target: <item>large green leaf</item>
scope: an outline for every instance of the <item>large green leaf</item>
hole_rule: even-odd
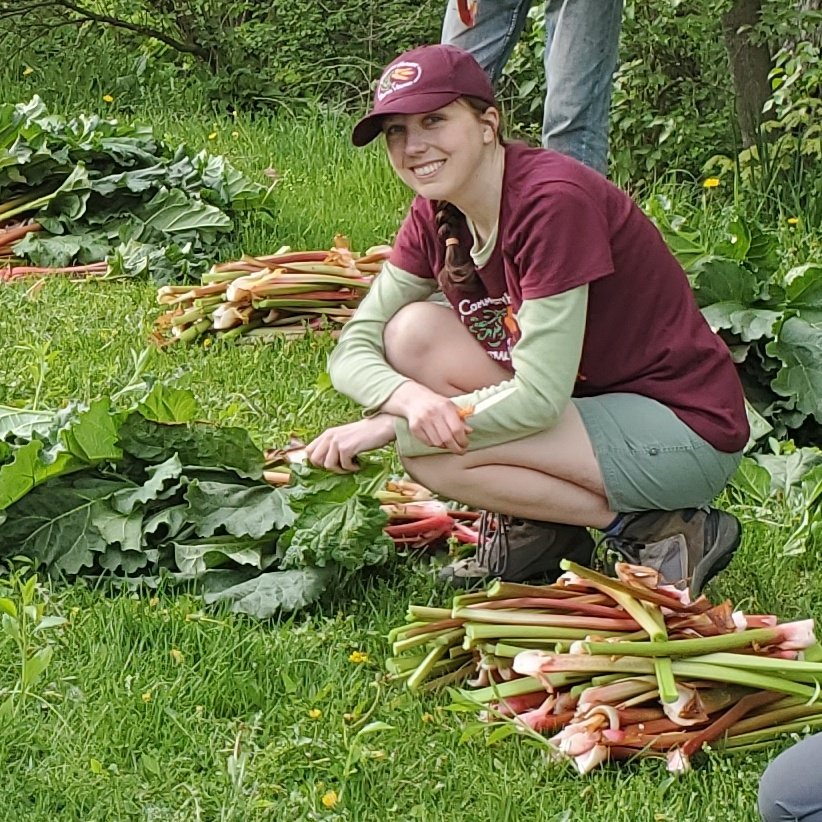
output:
[[[822,312],[822,264],[810,263],[791,269],[785,276],[787,308],[798,312],[804,319],[807,312],[815,315]]]
[[[24,439],[31,439],[35,434],[42,437],[48,434],[53,425],[55,415],[51,412],[23,409],[5,406],[0,406],[0,441],[13,437]]]
[[[263,619],[272,617],[281,611],[294,611],[313,603],[319,598],[333,577],[333,571],[329,568],[301,568],[303,569],[263,573],[251,579],[220,591],[212,590],[204,594],[205,603],[230,603],[230,610]]]
[[[16,449],[13,460],[0,467],[0,510],[4,509],[26,496],[33,488],[49,479],[84,467],[85,463],[68,452],[61,452],[48,462],[44,462],[41,458],[43,443],[37,440],[32,441]]]
[[[707,306],[720,302],[731,302],[738,303],[745,307],[750,306],[759,296],[761,285],[755,274],[735,261],[727,258],[712,256],[700,261],[693,269],[697,276],[697,286],[696,295],[700,306]]]
[[[76,574],[83,568],[93,565],[96,557],[106,549],[106,541],[93,523],[99,503],[120,487],[121,483],[91,478],[83,483],[70,483],[67,477],[34,489],[7,511],[7,518],[0,533],[0,555],[22,554],[30,557],[39,565],[45,566],[50,572]]]
[[[104,460],[116,460],[123,455],[117,444],[118,433],[116,416],[112,415],[109,398],[102,398],[92,402],[87,409],[78,412],[59,433],[60,441],[69,453],[89,464],[95,464]]]
[[[270,538],[260,540],[247,537],[224,536],[173,542],[175,560],[178,571],[185,576],[199,577],[209,569],[221,567],[229,563],[244,566],[250,566],[261,570],[271,564],[270,552],[274,546],[274,540]],[[269,548],[269,558],[265,559],[265,550]]]
[[[192,392],[186,389],[176,388],[157,381],[145,398],[138,404],[137,409],[146,419],[160,423],[181,423],[194,421],[201,416],[200,408]]]
[[[172,457],[160,464],[146,467],[146,473],[149,477],[143,485],[118,491],[112,498],[112,505],[115,510],[123,514],[131,514],[135,508],[159,497],[166,490],[166,484],[179,479],[182,473],[182,466],[178,457],[175,453]]]
[[[178,189],[170,190],[162,189],[145,207],[144,221],[149,227],[167,234],[191,231],[226,231],[232,228],[232,221],[226,214],[216,207],[190,197]]]
[[[119,430],[119,443],[124,450],[133,456],[148,462],[163,462],[177,453],[183,466],[207,466],[214,469],[223,468],[231,470],[241,477],[260,479],[264,462],[262,450],[253,442],[246,429],[202,423],[191,423],[184,425],[165,425],[148,420],[139,413],[133,411],[126,419]]]
[[[717,302],[702,308],[702,314],[713,330],[729,329],[744,341],[749,342],[765,337],[772,337],[773,327],[782,316],[782,312],[747,307],[737,302]]]
[[[281,565],[285,568],[297,568],[307,566],[339,565],[351,570],[357,570],[363,567],[384,562],[393,551],[393,542],[382,530],[387,523],[387,516],[381,509],[377,500],[360,495],[355,495],[342,502],[314,503],[301,512],[293,527],[280,539]]]
[[[189,519],[194,523],[198,534],[205,537],[211,536],[221,529],[236,536],[246,536],[261,538],[275,530],[283,530],[294,522],[294,513],[288,504],[286,495],[279,489],[264,484],[253,487],[217,482],[191,480],[185,495],[189,503]]]
[[[766,350],[769,355],[781,358],[783,366],[771,384],[774,391],[783,396],[790,397],[796,409],[815,417],[817,421],[822,422],[822,343],[822,324],[814,325],[799,317],[793,317],[786,320],[780,328],[777,339],[767,345]]]

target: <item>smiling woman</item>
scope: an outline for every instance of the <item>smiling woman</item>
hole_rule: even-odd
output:
[[[398,234],[390,259],[343,333],[329,363],[333,385],[365,407],[364,420],[327,430],[307,447],[309,459],[332,470],[357,470],[356,454],[394,441],[410,475],[439,493],[500,515],[486,518],[477,558],[450,566],[444,574],[453,584],[471,584],[490,574],[514,581],[556,576],[562,556],[589,564],[595,547],[586,527],[603,530],[610,544],[631,561],[654,565],[667,581],[700,590],[705,581],[729,562],[742,534],[737,519],[708,506],[736,468],[748,434],[742,390],[727,348],[701,317],[684,272],[651,223],[629,197],[596,172],[559,153],[500,140],[498,111],[489,77],[466,51],[443,45],[421,47],[402,55],[382,72],[371,111],[353,128],[352,141],[361,147],[382,134],[393,169],[417,195]],[[448,305],[431,299],[439,291]]]

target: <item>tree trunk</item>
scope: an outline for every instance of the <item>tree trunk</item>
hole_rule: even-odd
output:
[[[770,94],[768,75],[771,68],[771,57],[767,45],[752,42],[748,27],[755,26],[759,21],[763,0],[735,0],[733,7],[722,16],[723,33],[730,63],[735,94],[736,112],[743,143],[747,147],[756,142],[763,117],[762,109]]]

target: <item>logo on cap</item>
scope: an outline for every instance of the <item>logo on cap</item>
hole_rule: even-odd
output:
[[[398,62],[390,67],[382,76],[379,82],[377,90],[377,97],[380,101],[390,94],[413,85],[419,81],[422,75],[422,70],[418,63],[410,62]]]

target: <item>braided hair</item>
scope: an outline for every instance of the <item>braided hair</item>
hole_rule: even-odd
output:
[[[468,250],[463,247],[460,240],[460,231],[466,224],[465,216],[457,207],[446,201],[437,201],[435,205],[435,217],[438,237],[445,245],[444,263],[437,276],[441,290],[457,287],[469,291],[476,289],[480,283],[476,268]],[[489,103],[477,98],[467,96],[462,98],[478,115],[484,113]],[[498,137],[500,143],[504,143],[500,130]]]

